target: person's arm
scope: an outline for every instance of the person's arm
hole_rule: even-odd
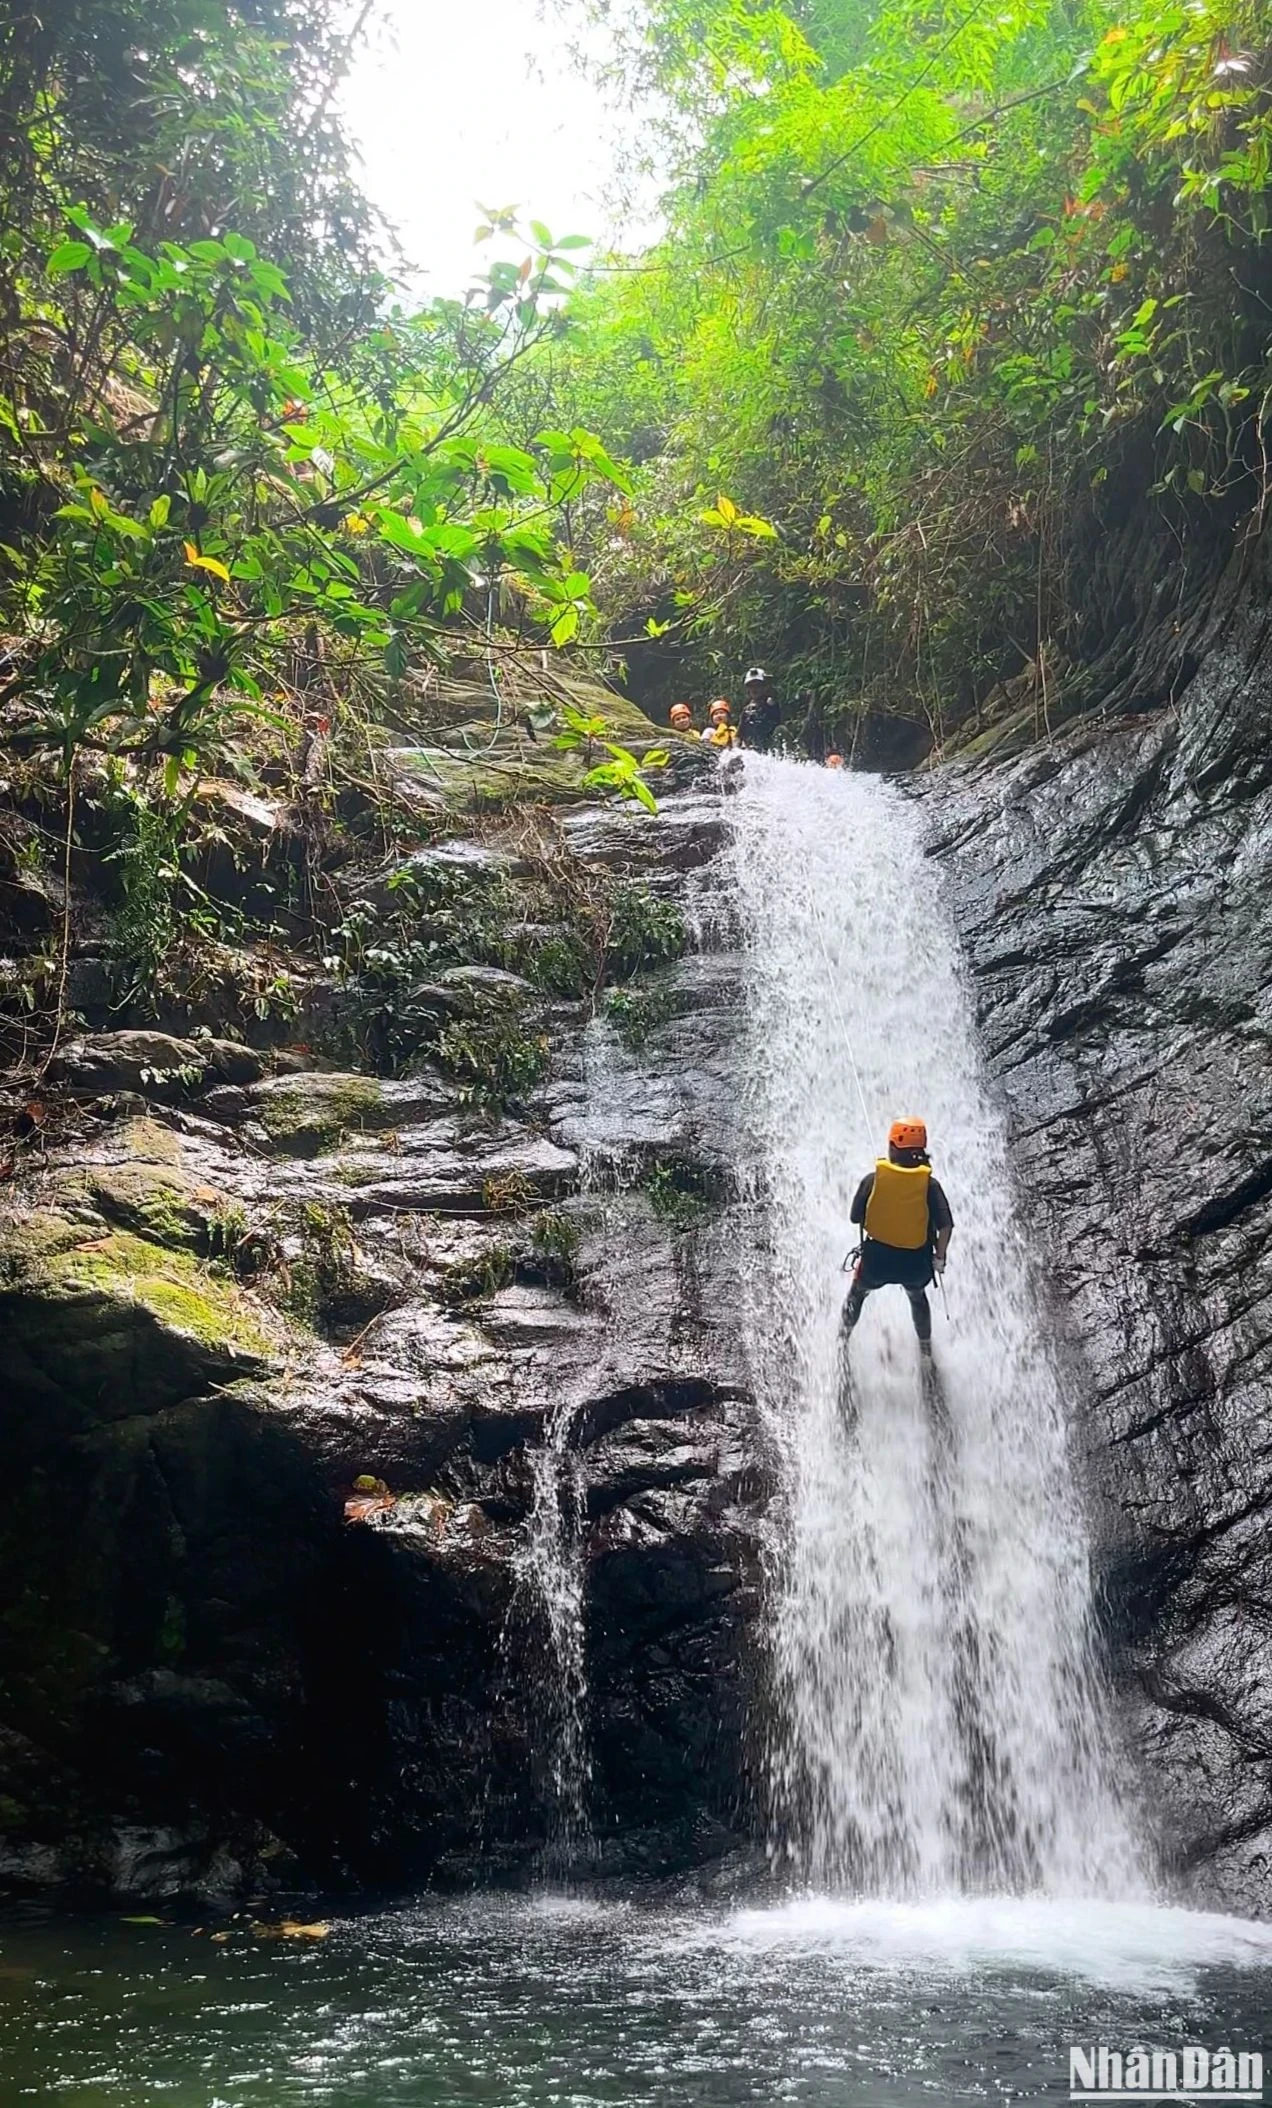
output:
[[[933,1261],[935,1272],[940,1273],[944,1271],[948,1248],[954,1225],[951,1209],[943,1189],[935,1179],[931,1179],[929,1185],[929,1210],[930,1224],[933,1236]]]
[[[850,1222],[855,1225],[863,1225],[866,1209],[874,1183],[874,1172],[865,1174],[859,1185],[850,1208]]]

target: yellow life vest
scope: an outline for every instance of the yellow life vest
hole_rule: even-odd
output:
[[[717,747],[734,747],[738,742],[737,728],[730,724],[723,724],[706,730],[702,735],[703,741]]]
[[[886,1159],[876,1162],[873,1186],[866,1207],[864,1226],[868,1236],[892,1247],[904,1250],[918,1250],[927,1244],[929,1237],[928,1194],[930,1171],[927,1166],[905,1167]]]

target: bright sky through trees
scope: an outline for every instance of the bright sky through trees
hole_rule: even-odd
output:
[[[475,200],[492,209],[515,204],[559,234],[580,232],[611,240],[616,232],[604,198],[614,173],[622,116],[572,64],[559,16],[532,0],[387,0],[380,25],[356,63],[343,97],[350,128],[362,151],[364,183],[375,202],[399,228],[408,259],[424,273],[424,290],[451,295],[464,289],[478,259],[471,240],[480,217]]]

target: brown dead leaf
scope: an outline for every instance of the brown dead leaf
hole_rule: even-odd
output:
[[[344,1517],[347,1522],[365,1522],[377,1515],[387,1512],[397,1503],[395,1497],[387,1493],[369,1496],[358,1496],[347,1499],[344,1505]]]

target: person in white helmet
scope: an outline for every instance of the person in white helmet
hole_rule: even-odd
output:
[[[768,752],[780,723],[780,708],[769,676],[761,666],[753,666],[746,672],[743,689],[743,699],[739,721],[740,744],[762,752]]]

